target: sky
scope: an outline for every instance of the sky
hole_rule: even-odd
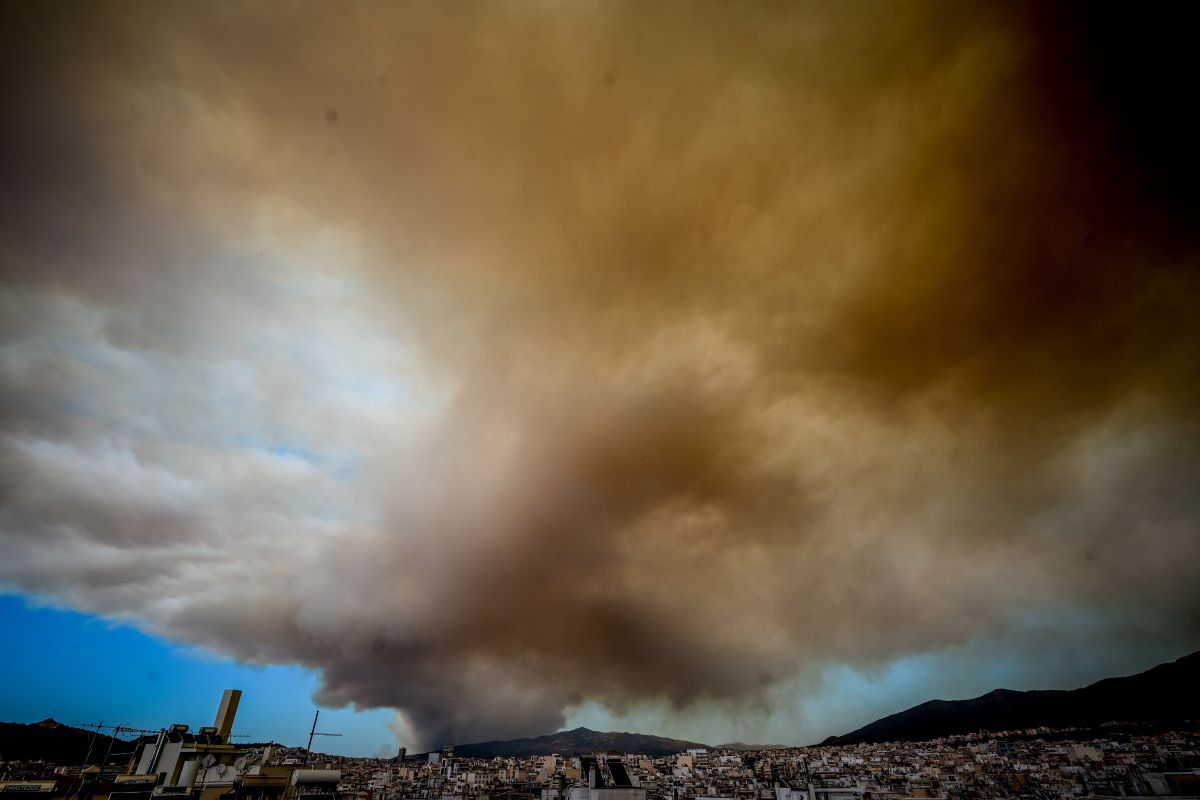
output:
[[[102,733],[112,733],[112,725],[153,731],[177,723],[188,724],[193,731],[213,723],[224,689],[239,688],[244,693],[235,719],[235,742],[276,741],[289,746],[305,747],[317,708],[309,700],[320,679],[314,670],[294,665],[244,665],[189,646],[176,644],[88,614],[56,608],[12,596],[0,596],[0,628],[7,638],[20,640],[0,663],[0,684],[7,686],[2,706],[4,721],[38,722],[50,717],[77,727],[103,723]],[[321,709],[318,731],[341,735],[314,739],[314,751],[393,758],[397,746],[389,724],[393,713],[386,710],[356,712],[350,709]]]
[[[932,697],[969,697],[996,688],[1069,688],[1200,649],[1200,222],[1198,133],[1189,103],[1195,9],[1091,3],[509,3],[193,4],[120,1],[75,6],[14,2],[0,8],[0,73],[8,121],[0,131],[0,631],[9,641],[80,640],[99,653],[110,690],[95,699],[91,661],[36,646],[6,664],[0,718],[205,723],[222,688],[243,688],[246,732],[292,742],[316,704],[345,735],[329,749],[362,754],[540,734],[581,724],[707,741],[811,743]]]

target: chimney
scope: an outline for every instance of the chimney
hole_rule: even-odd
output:
[[[214,724],[217,729],[217,733],[226,743],[230,736],[242,692],[236,689],[228,689],[224,691]]]

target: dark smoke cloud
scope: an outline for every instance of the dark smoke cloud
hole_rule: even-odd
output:
[[[952,4],[531,4],[279,6],[179,5],[5,6],[2,257],[3,581],[249,661],[303,663],[323,670],[321,702],[397,708],[415,745],[546,732],[586,702],[620,715],[655,705],[670,715],[769,716],[785,685],[808,693],[830,663],[871,670],[905,657],[983,646],[1052,651],[1083,618],[1093,646],[1122,664],[1199,644],[1198,346],[1194,155],[1179,92],[1194,71],[1179,21],[1109,9]]]

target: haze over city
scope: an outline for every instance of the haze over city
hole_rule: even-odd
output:
[[[580,726],[709,742],[811,744],[931,698],[966,698],[997,688],[1074,688],[1200,650],[1200,260],[1192,16],[1187,6],[955,2],[510,2],[448,3],[4,3],[0,8],[4,124],[0,132],[0,632],[5,638],[0,721],[132,719],[154,728],[184,713],[209,716],[215,690],[240,685],[256,737],[298,743],[317,704],[357,755],[544,734]]]

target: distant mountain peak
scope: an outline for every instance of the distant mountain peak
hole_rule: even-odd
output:
[[[79,764],[88,752],[94,749],[93,755],[109,752],[116,760],[119,747],[114,751],[109,745],[128,744],[94,730],[86,730],[68,725],[49,717],[39,722],[31,723],[14,723],[0,722],[0,753],[10,760],[40,760],[62,765]]]
[[[707,748],[705,744],[628,732],[608,732],[596,731],[582,726],[575,729],[534,737],[509,740],[497,740],[458,745],[455,751],[464,756],[485,758],[514,756],[519,757],[557,753],[565,755],[590,753],[594,752],[637,753],[649,755],[667,755],[693,748]]]

